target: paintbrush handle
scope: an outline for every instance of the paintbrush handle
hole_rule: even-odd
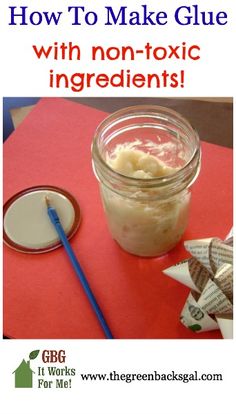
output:
[[[84,273],[69,242],[62,226],[58,215],[54,207],[48,207],[48,215],[57,232],[58,235],[65,249],[69,259],[76,273],[76,274],[80,281],[82,286],[93,309],[107,338],[112,339],[114,338],[109,328],[101,310],[91,289]]]

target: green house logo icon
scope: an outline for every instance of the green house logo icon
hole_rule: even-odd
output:
[[[34,371],[31,369],[30,364],[30,360],[35,359],[38,355],[40,351],[38,350],[34,350],[36,351],[32,351],[29,355],[29,360],[27,361],[26,362],[24,358],[20,364],[13,373],[14,375],[15,373],[15,388],[32,388],[33,386],[33,377]]]
[[[33,384],[33,371],[30,367],[30,361],[27,362],[23,359],[21,363],[18,367],[13,373],[15,374],[15,388],[32,388]]]

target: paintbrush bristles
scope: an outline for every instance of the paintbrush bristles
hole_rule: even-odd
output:
[[[46,203],[48,208],[51,207],[50,200],[51,199],[47,196],[45,196],[45,201]]]

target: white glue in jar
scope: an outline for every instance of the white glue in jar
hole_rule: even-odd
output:
[[[201,155],[198,135],[187,120],[176,112],[167,108],[155,106],[135,106],[122,109],[107,117],[97,128],[92,147],[93,168],[100,185],[102,199],[110,231],[113,237],[123,249],[130,253],[140,256],[152,257],[164,254],[174,247],[180,240],[186,228],[191,194],[190,187],[195,180],[199,172]]]

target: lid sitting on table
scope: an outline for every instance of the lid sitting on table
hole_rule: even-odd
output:
[[[47,209],[45,197],[49,197],[58,213],[61,223],[69,240],[74,235],[80,225],[81,217],[80,208],[74,197],[66,191],[57,187],[44,185],[46,186],[38,186],[25,189],[11,197],[5,204],[3,210],[3,240],[8,246],[15,250],[26,253],[42,253],[47,252],[61,246],[61,243],[55,229],[51,223],[47,213]]]

